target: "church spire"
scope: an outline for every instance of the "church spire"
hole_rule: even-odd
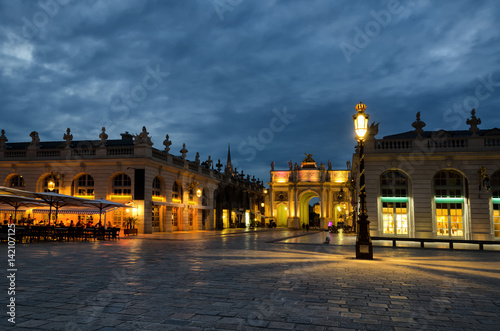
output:
[[[228,145],[228,150],[227,161],[225,170],[226,174],[232,174],[233,171],[231,162],[230,145],[229,143]]]

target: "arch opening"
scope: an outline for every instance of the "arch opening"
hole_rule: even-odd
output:
[[[313,192],[306,192],[301,196],[299,205],[300,209],[300,223],[299,225],[302,229],[303,225],[304,227],[308,225],[311,226],[313,220],[311,220],[312,212],[310,215],[310,209],[311,201],[313,204],[318,203],[319,203],[319,208],[321,211],[321,202],[317,193]],[[318,215],[318,221],[319,223],[319,219],[320,215]]]

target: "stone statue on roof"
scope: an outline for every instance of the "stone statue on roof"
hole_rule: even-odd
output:
[[[108,137],[108,136],[105,131],[106,130],[105,127],[102,127],[102,131],[100,135],[99,134],[100,142],[100,146],[104,146]]]
[[[152,146],[153,144],[150,137],[148,135],[150,134],[147,131],[145,126],[143,126],[142,131],[140,134],[136,134],[134,137],[134,144],[146,144]]]
[[[39,147],[40,141],[40,139],[38,133],[39,132],[33,131],[30,134],[30,136],[32,139],[31,143],[30,141],[30,146]]]
[[[312,156],[315,154],[311,154],[303,153],[307,156],[306,157],[303,162],[315,162],[312,158]]]
[[[5,135],[5,130],[2,129],[1,131],[0,142],[0,150],[4,150],[6,146],[6,143],[8,140]]]

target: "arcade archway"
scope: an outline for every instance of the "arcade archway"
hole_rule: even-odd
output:
[[[331,162],[326,165],[322,164],[318,167],[317,163],[311,158],[312,154],[306,154],[306,158],[302,161],[300,166],[296,163],[288,162],[288,170],[274,170],[275,163],[271,162],[271,182],[269,182],[268,211],[270,219],[276,221],[278,226],[285,226],[296,229],[308,224],[325,229],[333,223],[342,222],[351,210],[350,199],[350,192],[347,188],[351,184],[350,177],[350,170],[333,170]],[[316,198],[319,204],[315,206],[310,206],[311,198]],[[341,202],[347,202],[341,206],[336,206]],[[316,213],[310,216],[310,210]],[[311,218],[316,221],[311,223]],[[342,193],[343,199],[339,198]]]
[[[309,223],[310,216],[309,211],[309,203],[311,199],[315,197],[319,198],[319,195],[315,192],[310,191],[306,192],[301,195],[299,204],[300,210],[300,222],[299,226],[301,227],[304,225],[310,224]],[[319,199],[320,205],[321,207],[321,199]]]

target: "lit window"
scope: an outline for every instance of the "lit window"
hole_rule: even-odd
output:
[[[436,229],[438,236],[455,237],[464,237],[464,219],[463,214],[464,194],[466,187],[466,181],[460,173],[452,170],[442,170],[435,174],[434,179]]]
[[[494,237],[500,239],[500,171],[496,171],[490,178],[491,182],[491,192],[493,211],[493,229]]]
[[[408,177],[402,171],[388,171],[383,173],[380,177],[382,208],[382,230],[384,234],[395,235],[408,235],[408,198],[407,194],[408,190]]]

